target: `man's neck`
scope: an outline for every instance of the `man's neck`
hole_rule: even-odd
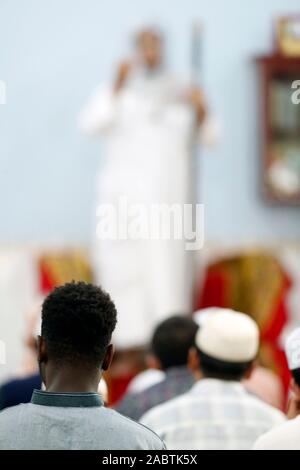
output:
[[[101,372],[96,369],[94,370],[89,370],[78,367],[68,366],[61,366],[48,370],[47,369],[46,380],[46,391],[54,393],[97,393],[99,384],[101,377]]]
[[[202,378],[204,380],[215,380],[225,382],[230,382],[230,383],[234,382],[240,384],[241,382],[241,380],[240,380],[235,377],[231,377],[229,376],[225,377],[212,374],[208,374],[210,375],[203,375]]]

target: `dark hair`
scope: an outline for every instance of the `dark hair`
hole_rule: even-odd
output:
[[[187,365],[189,349],[195,344],[195,338],[198,327],[196,323],[191,318],[180,316],[174,316],[159,324],[154,332],[151,344],[152,353],[160,360],[163,370],[172,367]]]
[[[292,370],[291,373],[297,385],[300,387],[300,368],[294,370]]]
[[[42,309],[42,336],[45,340],[50,357],[56,360],[65,361],[73,361],[75,360],[97,366],[101,365],[106,349],[110,342],[112,333],[115,328],[117,320],[117,314],[115,306],[109,295],[99,287],[81,282],[75,282],[73,281],[55,289],[48,295],[43,304]]]
[[[249,369],[253,361],[248,362],[240,363],[227,362],[222,360],[216,359],[204,353],[198,349],[198,351],[200,362],[200,367],[202,372],[205,377],[218,379],[230,381],[240,381],[244,377],[246,373]]]

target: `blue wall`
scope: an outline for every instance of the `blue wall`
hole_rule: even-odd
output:
[[[46,242],[55,240],[79,242],[89,240],[92,232],[92,216],[96,173],[101,161],[101,147],[99,142],[92,142],[79,135],[76,126],[76,116],[86,98],[98,82],[110,78],[112,66],[125,49],[122,45],[127,32],[135,24],[144,20],[158,20],[168,35],[170,64],[182,73],[188,65],[189,28],[194,17],[203,19],[206,31],[204,83],[213,108],[223,128],[223,137],[218,149],[202,157],[199,184],[206,207],[206,238],[230,240],[276,238],[295,238],[300,236],[300,209],[267,207],[259,197],[257,178],[257,94],[255,69],[252,59],[258,54],[268,53],[272,47],[272,20],[278,14],[292,13],[300,10],[299,0],[253,0],[246,2],[239,0],[130,0],[50,0],[0,0],[0,78],[7,83],[7,104],[0,106],[0,242],[41,240]]]

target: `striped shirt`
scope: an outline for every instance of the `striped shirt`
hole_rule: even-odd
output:
[[[145,424],[156,432],[165,442],[168,449],[187,450],[250,450],[257,438],[275,426],[284,422],[285,418],[283,414],[265,403],[245,390],[242,384],[235,382],[229,382],[212,379],[202,379],[194,385],[190,391],[179,397],[152,409],[141,418],[141,422]]]

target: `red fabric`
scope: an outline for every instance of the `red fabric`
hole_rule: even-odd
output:
[[[55,286],[55,284],[52,279],[43,262],[41,260],[39,268],[40,274],[40,290],[42,294],[46,295],[52,291],[52,290]]]
[[[129,375],[112,378],[109,379],[109,406],[112,406],[118,402],[124,395],[130,382],[135,376],[135,374],[129,374]]]
[[[228,283],[229,281],[226,275],[226,271],[212,269],[207,271],[206,276],[204,282],[203,289],[199,285],[196,294],[195,310],[212,307],[224,307],[227,303],[227,299]]]
[[[290,288],[291,284],[290,280],[286,277],[280,293],[278,297],[277,303],[274,304],[274,308],[269,317],[269,323],[265,327],[263,332],[262,330],[262,338],[267,341],[273,341],[279,337],[288,320],[289,317],[286,304],[286,297]]]
[[[291,285],[291,280],[283,273],[284,280],[281,291],[276,302],[274,302],[273,310],[269,314],[269,322],[266,324],[261,332],[261,340],[262,344],[266,344],[271,348],[273,361],[278,374],[281,378],[286,393],[287,395],[290,379],[290,375],[284,351],[279,347],[279,338],[283,329],[287,323],[289,317],[286,302],[286,298]],[[229,290],[230,284],[230,279],[225,269],[218,265],[208,269],[204,280],[203,287],[199,287],[196,295],[195,310],[213,307],[230,308]]]
[[[270,343],[273,345],[274,361],[276,365],[284,387],[285,393],[287,395],[289,387],[291,376],[289,371],[285,353],[278,343],[279,338],[283,330],[289,319],[288,311],[286,303],[286,298],[292,282],[286,277],[277,302],[274,306],[273,310],[270,314],[270,321],[261,332],[261,341]]]

